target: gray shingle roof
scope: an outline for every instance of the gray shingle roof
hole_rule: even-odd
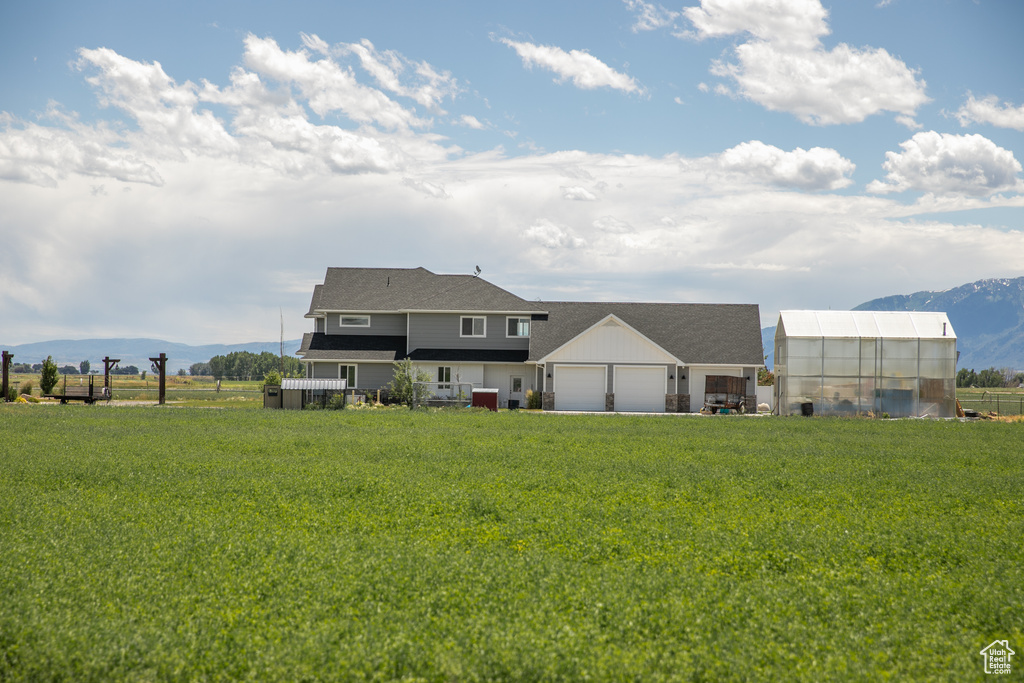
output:
[[[599,302],[541,302],[536,304],[549,312],[548,320],[534,320],[531,325],[530,360],[536,361],[551,353],[609,315],[614,315],[686,364],[739,364],[759,366],[763,364],[759,311],[756,304],[607,303]]]
[[[305,360],[363,360],[394,361],[406,357],[406,336],[336,335],[327,335],[323,333],[305,333],[298,354]]]
[[[323,285],[318,285],[314,291],[310,311],[398,311],[403,310],[440,311],[482,311],[525,312],[541,310],[536,302],[529,302],[480,278],[469,275],[437,275],[423,268],[407,269],[377,268],[328,268]]]

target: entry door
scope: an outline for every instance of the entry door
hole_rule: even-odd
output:
[[[524,376],[518,375],[510,375],[509,395],[509,399],[515,401],[519,401],[520,407],[525,407]]]

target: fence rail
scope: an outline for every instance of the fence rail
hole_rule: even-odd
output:
[[[1016,394],[1000,394],[994,393],[975,398],[962,398],[958,397],[961,407],[967,410],[972,410],[985,414],[992,412],[1001,415],[1024,415],[1024,395]]]

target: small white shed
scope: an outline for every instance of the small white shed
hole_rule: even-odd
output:
[[[775,375],[774,406],[778,414],[887,414],[893,417],[925,416],[950,417],[955,416],[956,336],[945,312],[822,311],[781,310],[775,338]]]

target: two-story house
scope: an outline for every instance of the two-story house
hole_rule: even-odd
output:
[[[568,302],[529,302],[474,275],[438,275],[424,269],[329,268],[323,284],[315,286],[307,318],[313,319],[314,331],[304,335],[300,351],[309,378],[347,380],[349,387],[371,390],[385,388],[393,378],[394,362],[408,357],[438,382],[462,382],[499,389],[499,404],[505,407],[510,399],[523,401],[527,390],[540,391],[546,410],[677,412],[698,411],[704,404],[704,379],[711,374],[746,378],[748,408],[753,409],[757,370],[763,361],[757,305]]]

